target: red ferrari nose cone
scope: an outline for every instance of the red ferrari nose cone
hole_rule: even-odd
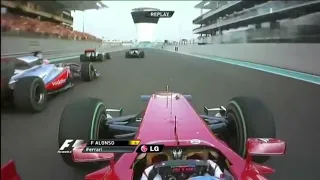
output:
[[[162,98],[163,97],[164,98],[172,96],[173,97],[179,96],[179,94],[178,93],[168,92],[159,92],[155,94],[156,96],[157,97]]]

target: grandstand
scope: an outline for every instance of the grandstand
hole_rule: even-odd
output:
[[[101,39],[87,33],[82,32],[74,31],[72,27],[73,23],[73,18],[70,11],[77,10],[83,11],[89,9],[94,9],[107,8],[107,6],[100,2],[96,1],[14,1],[10,1],[1,1],[1,29],[2,35],[34,36],[35,37],[48,37],[65,39],[84,40],[88,40],[101,41]]]
[[[215,43],[246,42],[262,42],[266,41],[275,42],[284,42],[315,41],[319,42],[320,32],[320,13],[319,15],[320,4],[320,0],[302,1],[242,1],[203,1],[197,4],[194,8],[200,8],[202,13],[200,16],[193,20],[193,24],[200,25],[192,31],[195,34],[199,34],[202,41],[201,43]],[[203,14],[203,9],[208,10],[209,11]]]

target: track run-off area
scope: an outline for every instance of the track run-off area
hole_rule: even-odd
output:
[[[145,59],[125,59],[125,51],[111,52],[112,60],[94,63],[95,67],[100,71],[101,77],[92,82],[86,83],[78,82],[74,88],[57,96],[48,102],[48,106],[43,112],[36,114],[27,114],[16,111],[6,111],[1,113],[1,164],[10,159],[15,160],[18,171],[21,175],[23,180],[59,180],[79,180],[84,178],[83,173],[73,169],[64,164],[60,156],[57,152],[58,148],[57,136],[60,116],[65,105],[77,99],[90,96],[102,99],[109,108],[115,108],[124,107],[124,114],[138,113],[147,105],[139,99],[141,94],[151,94],[157,91],[165,90],[167,84],[172,91],[193,95],[192,104],[200,114],[205,106],[211,107],[226,106],[229,100],[235,96],[254,96],[260,98],[269,108],[273,112],[276,123],[277,137],[287,141],[287,152],[285,156],[273,158],[266,163],[276,169],[276,173],[270,177],[278,180],[319,179],[320,146],[319,141],[320,133],[319,128],[320,86],[310,83],[260,71],[223,63],[156,49],[145,49]],[[74,119],[74,128],[77,128],[77,119]],[[70,61],[79,62],[79,57]]]

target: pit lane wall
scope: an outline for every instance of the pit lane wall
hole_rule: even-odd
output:
[[[82,51],[85,49],[90,48],[105,49],[122,46],[120,43],[103,43],[95,41],[73,40],[66,40],[50,38],[39,38],[27,37],[5,36],[1,36],[1,55],[10,54],[16,54],[35,51],[41,51],[45,52],[50,51]]]
[[[197,45],[194,44],[190,45],[178,45],[179,52],[191,54],[195,54],[207,56],[215,56],[232,59],[267,65],[282,68],[316,75],[320,75],[320,44],[284,44],[270,43],[266,44],[260,43],[244,43],[242,44],[219,44]],[[175,46],[170,45],[168,46],[164,46],[163,49],[173,51]]]

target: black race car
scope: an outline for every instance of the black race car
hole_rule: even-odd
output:
[[[128,58],[144,58],[145,56],[145,54],[143,50],[137,49],[130,49],[130,50],[126,52],[125,57]]]
[[[80,55],[80,62],[87,62],[102,61],[111,59],[111,57],[109,53],[103,53],[105,54],[99,53],[95,50],[97,49],[86,49],[83,54]]]

